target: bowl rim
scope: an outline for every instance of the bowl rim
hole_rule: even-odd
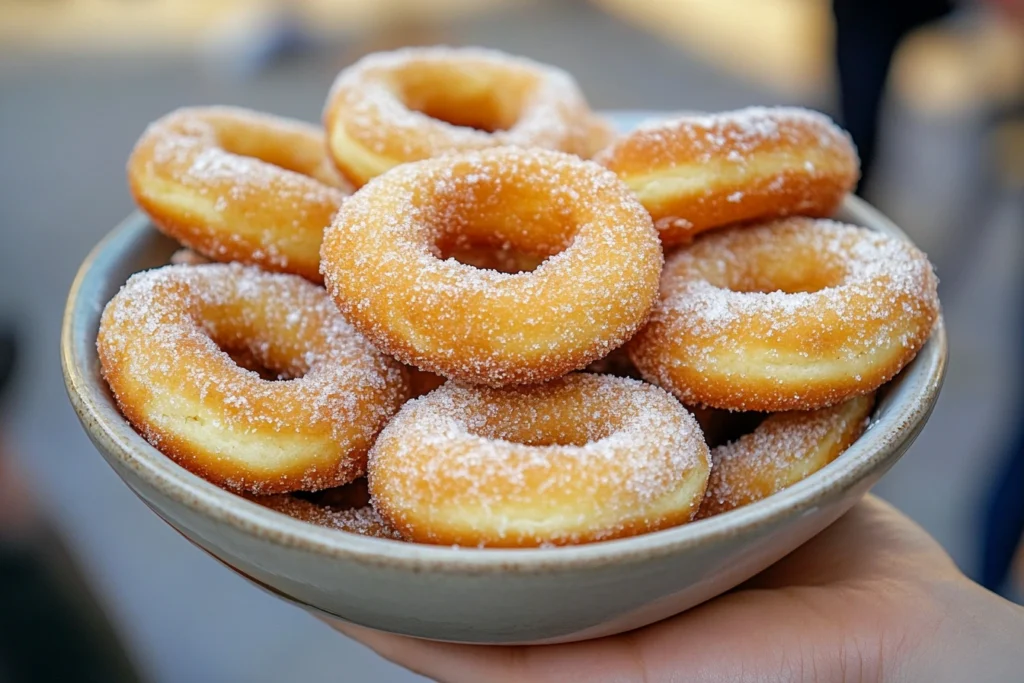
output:
[[[350,534],[309,524],[271,510],[225,490],[180,467],[139,436],[117,410],[97,370],[99,360],[84,321],[97,316],[107,302],[94,300],[98,290],[108,286],[106,274],[120,263],[126,249],[152,228],[146,216],[136,211],[101,240],[84,260],[70,289],[62,323],[61,348],[62,371],[70,400],[84,427],[103,455],[134,471],[144,482],[184,507],[228,525],[245,534],[316,555],[376,565],[401,566],[418,571],[533,573],[640,561],[701,546],[715,538],[747,534],[791,516],[807,514],[829,497],[834,488],[849,489],[891,460],[921,430],[935,404],[946,370],[948,348],[943,319],[939,318],[926,345],[901,374],[901,383],[909,383],[907,393],[878,420],[874,417],[867,431],[839,458],[802,481],[766,499],[711,518],[647,534],[577,546],[549,548],[487,548],[438,546],[394,541]],[[848,195],[840,213],[845,220],[908,239],[898,227],[859,197]]]

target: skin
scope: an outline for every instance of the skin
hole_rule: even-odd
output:
[[[1024,20],[1024,0],[988,0],[988,4],[996,10],[1005,14],[1014,19],[1020,20]]]
[[[554,646],[512,647],[465,646],[422,641],[332,622],[332,626],[390,660],[420,674],[445,683],[561,683],[578,680],[590,683],[775,682],[941,683],[945,682],[1002,683],[1024,677],[1024,609],[987,591],[963,576],[937,542],[893,507],[870,496],[830,528],[757,577],[733,591],[676,617],[626,634],[588,642]]]

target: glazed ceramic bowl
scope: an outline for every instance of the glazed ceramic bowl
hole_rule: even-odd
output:
[[[936,401],[945,369],[947,345],[941,320],[921,353],[882,393],[869,430],[839,459],[792,487],[761,502],[702,521],[637,537],[574,547],[542,549],[465,549],[420,545],[352,535],[300,522],[227,492],[177,466],[141,438],[121,416],[100,374],[95,346],[99,317],[104,306],[133,272],[165,264],[176,245],[155,231],[144,216],[134,215],[108,235],[85,260],[71,290],[63,323],[62,362],[69,397],[90,439],[115,472],[158,515],[201,548],[263,588],[306,609],[376,629],[436,640],[491,644],[554,643],[606,636],[653,623],[719,595],[772,564],[825,528],[855,504],[903,454],[921,431]],[[905,238],[900,230],[861,200],[849,198],[838,218]]]

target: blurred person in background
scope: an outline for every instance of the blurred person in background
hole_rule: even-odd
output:
[[[4,441],[3,424],[0,420],[0,683],[34,683],[62,681],[80,683],[135,683],[139,680],[102,611],[57,534],[38,516],[25,483],[15,468]],[[11,400],[17,346],[13,328],[0,325],[0,419],[4,415],[3,407]]]
[[[952,12],[957,3],[953,0],[903,0],[899,2],[884,0],[833,0],[836,31],[836,54],[842,123],[852,135],[861,157],[863,174],[861,188],[869,185],[876,155],[881,105],[894,54],[902,41],[913,31]],[[986,588],[1006,592],[1014,558],[1024,536],[1024,421],[1010,440],[1005,456],[984,498],[984,505],[979,580]],[[984,0],[985,9],[998,13],[1000,21],[1024,21],[1024,0]],[[1018,348],[1024,348],[1024,311],[1018,311],[1019,325]],[[1024,393],[1024,376],[1018,383],[1018,394]],[[1020,395],[1018,405],[1024,402],[1024,395]],[[1018,361],[1024,371],[1024,358]],[[1024,281],[1017,289],[1024,292]]]
[[[1007,593],[1011,592],[1011,575],[1015,556],[1020,557],[1024,544],[1024,420],[1018,419],[986,496],[983,520],[981,568],[978,577],[980,582],[990,589]],[[1018,416],[1024,408],[1024,304],[1024,278],[1020,278],[1017,289],[1018,304],[1017,311],[1016,339],[1018,379],[1015,386],[1016,394],[1015,410],[1010,413]],[[1024,0],[988,0],[989,4],[1002,14],[1003,20],[1015,22],[1024,36]],[[1018,100],[1008,116],[1014,119],[1018,127],[1024,130],[1024,101]],[[1024,208],[1024,174],[1017,179],[1017,201]],[[1023,135],[1017,149],[1009,151],[1024,157]],[[1024,166],[1024,161],[1017,159],[1018,174]],[[1018,276],[1024,272],[1024,268],[1018,268]]]
[[[954,0],[901,0],[895,3],[888,0],[832,0],[835,24],[836,59],[839,81],[839,90],[842,124],[850,133],[858,149],[861,160],[863,189],[874,167],[882,99],[894,55],[898,46],[911,32],[928,23],[948,15],[952,11]]]

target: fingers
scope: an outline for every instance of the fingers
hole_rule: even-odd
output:
[[[622,636],[578,643],[544,646],[478,646],[434,642],[379,632],[349,624],[321,619],[333,628],[367,646],[386,659],[426,677],[445,683],[562,683],[566,681],[585,680],[591,683],[651,683],[660,680],[645,669],[645,658],[631,636]]]
[[[515,648],[478,647],[426,641],[376,631],[338,621],[330,621],[320,618],[333,628],[361,643],[386,659],[428,678],[449,683],[513,680],[501,677],[513,673],[517,666]]]
[[[329,625],[371,648],[382,656],[417,673],[445,683],[502,683],[506,682],[559,683],[570,680],[586,680],[592,683],[648,683],[677,680],[679,672],[687,672],[696,680],[740,680],[751,671],[773,671],[806,658],[804,650],[787,651],[795,643],[824,654],[858,630],[861,621],[874,624],[878,613],[895,599],[893,584],[923,585],[931,574],[959,575],[954,565],[934,539],[890,505],[870,496],[825,531],[738,590],[670,619],[627,634],[587,642],[537,647],[499,647],[437,643],[383,633],[330,620]],[[851,608],[851,599],[862,607]]]

